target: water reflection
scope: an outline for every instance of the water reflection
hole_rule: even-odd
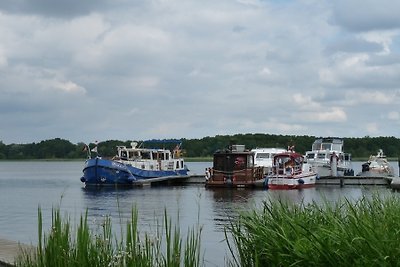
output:
[[[257,201],[257,195],[260,194],[265,195],[265,191],[261,190],[255,190],[231,188],[206,188],[207,193],[209,194],[212,201],[211,205],[213,213],[212,217],[214,224],[214,228],[218,231],[223,231],[230,222],[238,217],[241,211],[247,210],[255,206],[255,201]]]
[[[131,217],[133,208],[138,211],[139,219],[138,224],[144,231],[153,230],[162,223],[166,213],[172,223],[178,223],[186,227],[194,224],[198,213],[199,205],[195,200],[200,198],[200,195],[195,187],[173,186],[171,187],[157,187],[135,188],[117,188],[111,187],[105,188],[86,188],[82,189],[84,202],[88,210],[88,217],[98,217],[111,216],[113,224],[125,224]]]

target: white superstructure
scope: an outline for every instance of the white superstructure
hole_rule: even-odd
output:
[[[284,152],[288,151],[287,150],[282,148],[256,148],[251,150],[255,155],[254,156],[254,160],[255,166],[260,167],[264,167],[264,172],[265,174],[269,173],[273,165],[273,158],[276,154]]]
[[[352,168],[351,159],[351,154],[344,153],[343,148],[344,143],[342,139],[333,137],[327,138],[320,138],[316,139],[312,145],[311,151],[306,151],[305,158],[306,162],[310,164],[320,177],[327,176],[353,176],[354,172]]]

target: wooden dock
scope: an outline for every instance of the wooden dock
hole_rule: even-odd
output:
[[[391,184],[392,178],[384,177],[375,177],[353,176],[346,176],[334,177],[328,176],[330,177],[322,177],[317,180],[316,181],[316,185],[338,185],[342,187],[347,185],[356,186],[354,185],[361,186],[390,186]]]
[[[358,176],[342,176],[338,177],[328,176],[319,178],[316,182],[316,186],[350,186],[384,186],[391,187],[394,189],[400,189],[400,177],[380,177]],[[134,182],[133,185],[141,187],[162,184],[170,185],[179,184],[189,185],[192,184],[205,184],[205,179],[204,175],[192,174],[194,175],[180,176],[173,176],[154,178],[147,179]]]
[[[133,182],[133,186],[139,186],[139,187],[155,185],[160,184],[169,184],[167,185],[174,184],[203,184],[205,183],[205,179],[204,175],[199,175],[195,174],[193,175],[171,176],[158,177],[156,178],[143,179]]]

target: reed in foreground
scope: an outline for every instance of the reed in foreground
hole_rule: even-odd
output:
[[[55,266],[59,267],[86,266],[96,267],[113,266],[144,266],[148,267],[159,266],[171,267],[184,266],[198,267],[203,265],[200,255],[200,242],[201,228],[190,230],[187,235],[186,240],[182,238],[179,227],[175,227],[172,231],[171,223],[165,211],[163,227],[158,227],[157,232],[153,235],[147,233],[140,235],[138,229],[138,214],[136,210],[132,210],[131,219],[127,223],[126,234],[118,240],[113,234],[110,218],[106,218],[99,232],[90,230],[87,220],[87,213],[80,218],[80,222],[74,235],[69,220],[61,217],[59,209],[53,210],[52,217],[52,227],[50,233],[43,233],[42,224],[42,214],[39,207],[38,212],[38,245],[35,251],[23,251],[16,260],[16,266],[33,267],[44,267]]]
[[[233,237],[232,241],[228,243],[233,259],[227,263],[231,266],[399,266],[400,252],[400,198],[393,195],[384,197],[375,195],[371,198],[364,197],[355,203],[348,200],[339,201],[334,204],[326,202],[322,205],[318,203],[295,205],[283,201],[273,202],[265,202],[261,212],[253,211],[242,214],[240,218],[229,227]]]

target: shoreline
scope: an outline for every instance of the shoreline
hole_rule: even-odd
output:
[[[9,239],[0,238],[0,267],[10,267],[15,266],[15,260],[23,251],[27,251],[35,248],[31,245],[23,244],[24,243],[8,240]]]

